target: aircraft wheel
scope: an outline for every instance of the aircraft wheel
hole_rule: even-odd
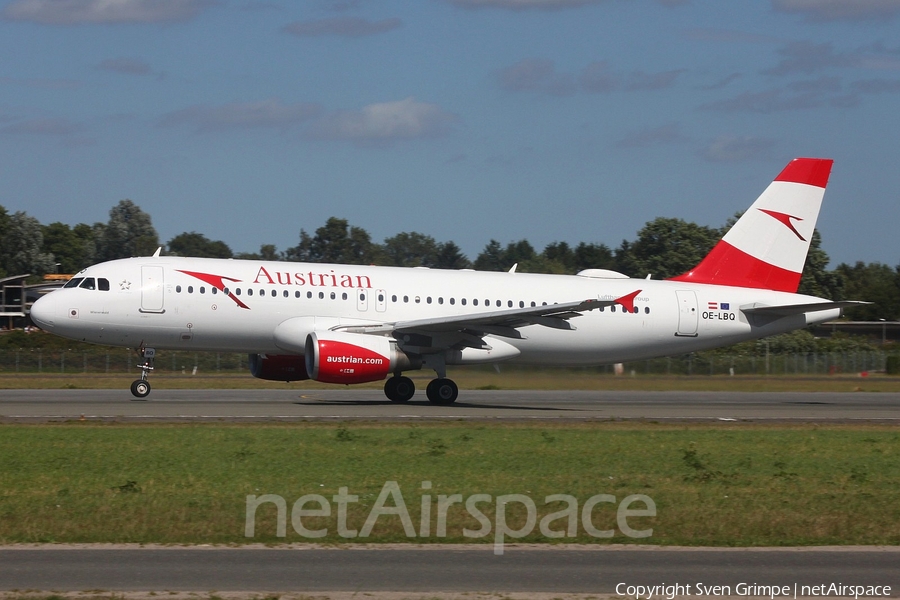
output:
[[[415,392],[415,386],[413,382],[410,378],[403,376],[390,377],[385,383],[384,390],[386,396],[393,402],[403,403],[409,401],[413,396]]]
[[[445,378],[437,378],[429,383],[426,390],[426,394],[430,402],[440,405],[449,405],[456,401],[458,394],[458,386],[451,379]]]
[[[144,380],[135,380],[131,385],[131,392],[135,397],[139,399],[143,399],[147,397],[151,391],[151,387],[148,381]]]

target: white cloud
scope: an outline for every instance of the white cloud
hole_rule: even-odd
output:
[[[780,89],[771,89],[759,92],[744,92],[732,98],[712,102],[702,105],[700,109],[730,112],[738,112],[769,113],[782,111],[815,108],[824,105],[825,97],[817,91],[808,91],[789,94]]]
[[[287,129],[315,117],[322,111],[319,105],[310,103],[282,104],[280,100],[274,99],[248,103],[232,103],[218,106],[204,105],[196,105],[164,115],[158,124],[165,127],[185,125],[196,128],[198,133],[237,129],[271,128],[278,129]]]
[[[374,22],[362,18],[349,16],[328,18],[314,21],[296,22],[288,24],[282,28],[284,32],[301,37],[308,37],[325,36],[360,37],[388,32],[402,26],[402,20],[398,18],[392,18]]]
[[[496,74],[498,82],[501,88],[508,91],[527,91],[544,92],[556,95],[564,95],[576,92],[576,85],[573,77],[569,74],[558,73],[553,62],[549,59],[529,58],[498,70]]]
[[[50,25],[72,25],[92,23],[110,24],[131,23],[155,23],[185,21],[191,19],[204,9],[219,3],[218,0],[14,0],[3,9],[3,16],[6,20],[33,22]]]
[[[773,9],[780,12],[801,14],[805,16],[807,21],[816,22],[877,20],[895,17],[900,13],[900,0],[772,0]]]
[[[84,128],[64,118],[37,118],[33,119],[15,122],[0,129],[0,133],[6,134],[25,135],[52,136],[69,136],[80,132]]]
[[[538,9],[543,10],[551,10],[578,7],[603,1],[604,0],[448,0],[450,3],[463,8],[496,8],[516,10]]]
[[[403,100],[368,105],[357,111],[338,111],[323,118],[312,126],[309,132],[310,136],[318,139],[347,140],[363,143],[385,143],[398,140],[433,137],[445,134],[458,119],[456,115],[443,110],[439,105],[420,102],[411,97]]]
[[[678,143],[688,141],[688,138],[681,132],[680,127],[677,123],[671,123],[655,128],[633,132],[617,142],[616,146],[622,148],[631,148],[646,147],[659,144]]]
[[[132,75],[143,76],[152,74],[152,69],[149,64],[142,60],[120,57],[121,58],[108,59],[101,62],[98,66],[99,69],[118,73]]]
[[[712,162],[739,162],[767,157],[776,143],[773,139],[752,137],[720,136],[712,141],[698,153],[703,158]]]

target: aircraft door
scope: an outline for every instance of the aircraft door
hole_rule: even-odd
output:
[[[376,312],[385,312],[387,303],[385,290],[376,290]]]
[[[368,290],[362,288],[358,288],[356,294],[357,292],[357,305],[358,311],[362,312],[366,312],[368,308]]]
[[[148,313],[164,313],[164,288],[163,267],[159,266],[142,266],[141,301],[141,312]]]
[[[677,336],[694,337],[698,337],[698,331],[699,315],[697,298],[695,292],[686,290],[677,290],[676,292],[678,307],[679,307]]]

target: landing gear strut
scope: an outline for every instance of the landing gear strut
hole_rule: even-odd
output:
[[[144,362],[136,366],[141,370],[141,375],[140,379],[134,381],[131,385],[131,393],[139,400],[143,400],[149,395],[151,388],[148,378],[149,372],[153,370],[153,361],[155,357],[155,348],[142,348],[141,352]]]
[[[384,389],[385,394],[392,402],[403,403],[408,402],[413,396],[415,392],[415,387],[414,383],[410,378],[397,374],[390,378],[385,382]]]

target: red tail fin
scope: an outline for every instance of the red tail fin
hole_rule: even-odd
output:
[[[768,289],[791,292],[797,291],[819,210],[833,162],[829,159],[798,158],[791,161],[713,249],[693,270],[672,279],[686,282]]]

